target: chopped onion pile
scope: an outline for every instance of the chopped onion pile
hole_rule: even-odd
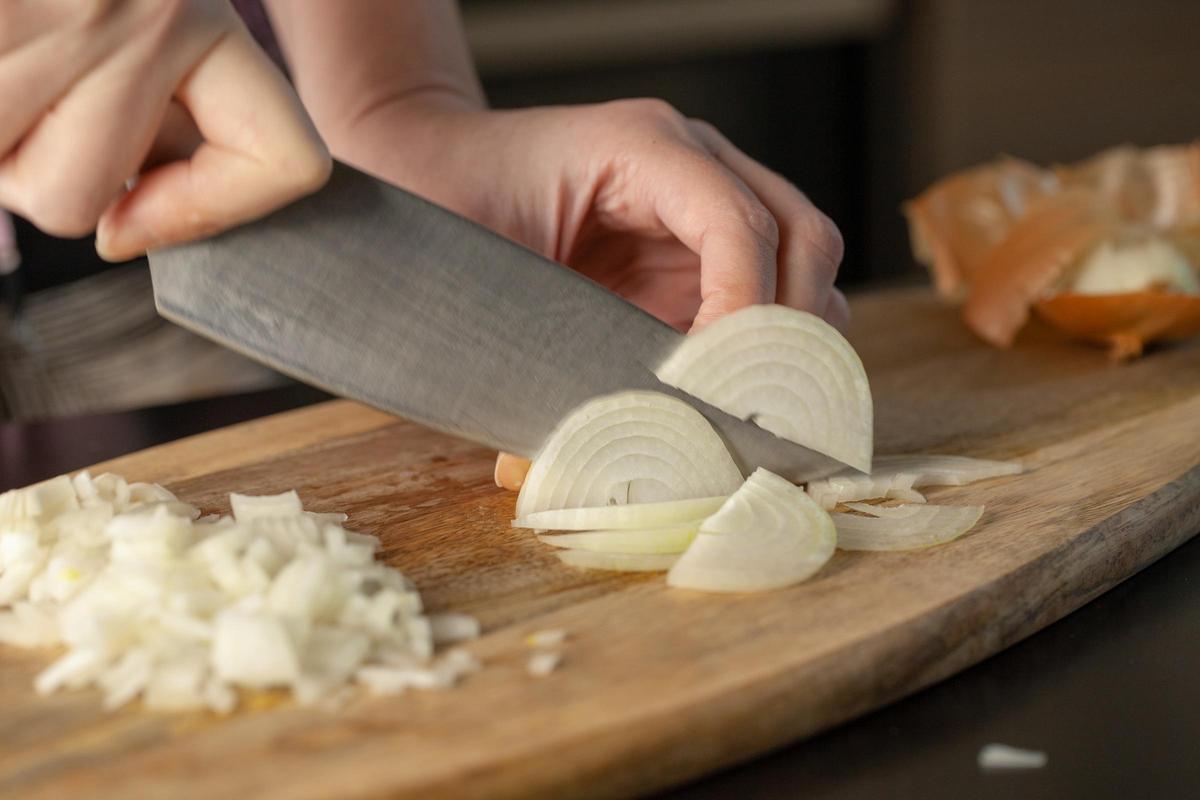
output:
[[[872,516],[861,516],[856,514],[836,513],[832,515],[837,531],[837,547],[846,550],[865,550],[884,551],[916,549],[946,543],[966,533],[978,522],[984,511],[983,505],[958,507],[925,505],[905,505],[894,507],[885,507],[854,503],[846,505],[854,510]]]
[[[38,675],[34,684],[40,693],[95,686],[102,690],[106,708],[117,708],[139,697],[147,708],[164,710],[209,709],[226,714],[237,706],[239,689],[290,689],[303,704],[338,695],[352,679],[377,692],[449,687],[479,664],[462,650],[433,659],[434,641],[458,641],[479,635],[477,622],[462,615],[423,616],[419,593],[401,573],[375,560],[378,539],[343,529],[345,515],[305,513],[295,491],[269,497],[229,496],[234,516],[199,517],[199,511],[156,484],[131,484],[113,474],[91,477],[87,472],[0,494],[0,610],[0,641],[22,647],[64,644],[68,652]]]
[[[733,493],[743,478],[720,437],[701,414],[683,401],[656,392],[630,391],[601,397],[584,404],[561,423],[540,451],[521,488],[516,507],[517,518],[551,510],[706,498]]]
[[[923,503],[926,499],[914,489],[929,486],[959,486],[985,479],[1022,473],[1022,467],[1018,462],[988,460],[948,455],[896,455],[892,456],[876,456],[871,474],[865,475],[854,470],[846,470],[828,478],[808,483],[808,494],[825,509],[832,510],[840,503],[880,498],[897,499],[912,503]]]
[[[872,400],[864,368],[855,351],[836,329],[814,315],[777,305],[753,305],[722,318],[695,334],[688,336],[656,371],[659,379],[733,415],[752,422],[781,437],[813,449],[863,471],[871,470],[873,431]]]
[[[667,581],[670,586],[708,591],[743,592],[781,588],[806,580],[832,557],[838,536],[828,513],[815,504],[801,489],[775,474],[759,468],[718,512],[703,522],[697,537],[668,573]]]

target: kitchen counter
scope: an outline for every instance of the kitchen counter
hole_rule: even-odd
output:
[[[1200,684],[1193,678],[1200,663],[1200,642],[1194,633],[1200,616],[1200,541],[1193,540],[1080,610],[985,662],[896,704],[777,753],[668,792],[670,798],[777,797],[802,794],[809,798],[958,798],[1171,797],[1193,796],[1200,779],[1195,708],[1200,708]],[[306,387],[295,386],[259,393],[197,401],[176,406],[29,424],[0,424],[0,490],[26,484],[114,456],[214,428],[316,402],[327,396]],[[974,762],[979,748],[992,741],[1047,751],[1050,761],[1045,769],[1008,773],[982,773]]]

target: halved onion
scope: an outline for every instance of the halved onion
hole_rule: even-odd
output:
[[[779,476],[760,468],[726,502],[716,514],[704,521],[696,538],[668,573],[668,584],[675,587],[724,592],[760,591],[784,587],[806,580],[830,559],[836,546],[836,532],[829,515],[812,501],[804,491]]]
[[[744,308],[683,339],[675,351],[655,370],[659,379],[733,415],[752,422],[781,437],[830,456],[853,467],[870,471],[873,435],[872,401],[865,371],[855,351],[836,329],[812,314],[777,305],[760,305]]]
[[[916,454],[906,455],[877,456],[871,475],[865,475],[853,470],[846,470],[828,478],[810,482],[807,487],[808,494],[825,509],[832,509],[840,503],[862,500],[891,498],[918,503],[924,502],[924,497],[914,489],[929,486],[958,486],[990,478],[1020,474],[1023,468],[1018,462],[978,459],[961,456]]]
[[[884,507],[855,504],[853,508],[874,516],[836,513],[831,516],[837,529],[837,547],[846,550],[862,550],[885,551],[917,549],[949,542],[967,532],[978,522],[985,509],[981,506],[956,507],[928,505],[906,505],[895,507]]]
[[[677,525],[688,522],[701,520],[717,511],[725,501],[727,495],[720,496],[661,502],[579,508],[560,509],[537,512],[511,522],[512,526],[537,530],[576,531],[607,530],[638,530]]]
[[[732,494],[743,478],[719,435],[699,412],[680,399],[649,391],[627,391],[597,398],[583,405],[563,420],[539,453],[524,482],[516,504],[516,515],[519,519],[541,511],[692,499]]]
[[[588,550],[565,549],[555,553],[563,563],[573,567],[583,569],[628,572],[656,572],[669,570],[680,556],[669,554],[648,554],[600,552]]]
[[[700,527],[700,521],[690,524],[640,530],[604,530],[577,532],[540,536],[538,540],[556,547],[610,553],[647,554],[676,554],[684,552],[695,537]]]

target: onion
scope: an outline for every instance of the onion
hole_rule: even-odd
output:
[[[979,767],[984,770],[1009,770],[1036,769],[1045,767],[1048,762],[1048,755],[1043,751],[1031,750],[998,743],[989,743],[982,747],[977,756],[977,762]]]
[[[714,515],[704,521],[696,538],[668,573],[667,581],[671,586],[709,591],[760,591],[784,587],[806,580],[830,559],[836,546],[836,532],[828,514],[809,498],[804,491],[779,476],[760,468],[726,502]]]
[[[527,672],[534,677],[546,677],[558,668],[562,661],[562,654],[552,651],[541,651],[531,655],[527,663]]]
[[[0,642],[29,647],[64,644],[68,651],[37,676],[34,688],[43,693],[94,685],[103,691],[105,708],[115,709],[140,697],[146,708],[175,711],[205,709],[228,714],[238,703],[237,689],[286,688],[304,703],[340,698],[349,680],[375,685],[444,688],[478,664],[465,654],[432,659],[434,639],[459,639],[478,634],[478,622],[463,615],[439,615],[434,622],[422,615],[420,598],[404,575],[374,560],[378,539],[342,529],[345,514],[305,512],[295,491],[268,497],[230,496],[234,516],[204,516],[160,485],[129,483],[118,476],[83,473],[0,495]]]
[[[864,471],[871,470],[873,427],[872,401],[865,371],[855,351],[836,329],[814,315],[777,305],[750,306],[720,319],[698,333],[688,336],[655,372],[661,380],[742,419],[749,420],[771,432]]]
[[[669,570],[679,557],[671,554],[641,554],[600,552],[588,550],[565,549],[555,553],[563,563],[576,568],[625,572],[655,572]]]
[[[552,509],[579,508],[701,498],[732,493],[743,479],[723,442],[704,417],[685,402],[656,392],[630,391],[601,397],[586,403],[561,422],[538,455],[522,487],[516,505],[517,518]]]
[[[676,525],[688,522],[702,520],[720,508],[727,496],[723,495],[715,497],[637,504],[551,510],[533,513],[512,522],[513,527],[528,528],[540,530],[582,531],[597,530],[638,530]]]
[[[984,506],[955,507],[927,505],[906,505],[895,507],[884,507],[853,504],[853,509],[873,515],[869,517],[835,512],[832,516],[837,529],[837,547],[846,550],[867,550],[884,551],[917,549],[945,543],[957,538],[971,529],[983,515]]]
[[[866,499],[893,498],[915,503],[924,502],[924,497],[915,491],[913,487],[962,485],[989,478],[1020,474],[1024,468],[1017,462],[988,460],[948,455],[895,455],[876,457],[871,475],[864,475],[853,470],[846,470],[824,479],[810,482],[807,487],[808,494],[828,511],[841,503]]]
[[[650,554],[681,554],[696,536],[700,526],[699,521],[689,524],[654,529],[632,530],[607,530],[567,533],[538,537],[541,542],[558,547],[607,553]]]

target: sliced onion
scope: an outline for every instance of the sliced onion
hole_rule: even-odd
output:
[[[561,423],[538,454],[521,489],[516,506],[516,517],[523,518],[540,511],[703,498],[732,493],[743,479],[722,440],[703,416],[683,401],[656,392],[630,391],[597,398],[581,406]]]
[[[609,530],[577,532],[540,536],[540,541],[557,547],[608,553],[649,554],[677,554],[685,551],[698,532],[700,525],[699,521],[691,524],[660,528],[639,530]]]
[[[610,530],[639,530],[677,525],[706,518],[719,509],[726,499],[726,494],[722,496],[650,503],[551,510],[533,513],[512,522],[513,527],[541,530],[572,531]]]
[[[968,506],[958,507],[927,505],[906,505],[895,507],[884,507],[855,504],[854,509],[874,515],[869,517],[852,514],[836,513],[832,515],[837,531],[837,547],[846,550],[865,550],[884,551],[917,549],[945,543],[961,536],[974,527],[984,512],[984,506]]]
[[[716,514],[704,521],[698,535],[668,574],[668,584],[675,587],[724,592],[759,591],[785,587],[806,580],[830,559],[836,547],[836,532],[828,514],[809,498],[804,491],[779,476],[760,468],[733,494]]]
[[[555,553],[563,563],[575,568],[624,572],[655,572],[669,570],[680,556],[667,554],[646,554],[612,553],[583,550],[565,549]]]
[[[924,497],[913,489],[928,486],[957,486],[991,478],[1019,474],[1024,470],[1019,462],[989,460],[950,455],[894,455],[890,456],[876,456],[871,474],[865,475],[853,470],[846,470],[824,479],[810,482],[807,487],[808,494],[825,509],[832,509],[840,503],[870,499],[894,498],[913,503],[924,503]]]
[[[745,308],[721,319],[685,339],[656,372],[659,379],[740,418],[750,420],[777,435],[830,456],[859,470],[870,471],[873,446],[873,414],[870,390],[862,363],[849,343],[832,326],[812,314],[777,305],[760,305]]]

